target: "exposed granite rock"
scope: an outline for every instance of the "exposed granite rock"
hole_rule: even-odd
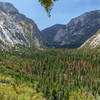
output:
[[[64,25],[61,25],[61,27],[57,27],[55,32],[53,28],[55,28],[56,25],[53,26],[44,30],[42,30],[42,37],[45,38],[46,42],[47,43],[43,43],[47,46],[52,47],[59,47],[74,48],[80,47],[83,43],[96,33],[98,30],[99,28],[100,30],[100,10],[95,10],[97,11],[93,11],[85,13],[77,17],[72,19],[65,27],[65,24],[63,29],[62,26]],[[53,35],[51,36],[50,37],[49,41],[48,38],[51,33]]]
[[[20,14],[16,8],[11,4],[9,3],[0,2],[0,47],[1,49],[5,49],[13,47],[15,44],[19,44],[24,45],[28,47],[32,46],[35,40],[36,45],[37,45],[36,41],[38,42],[38,46],[40,46],[42,42],[41,39],[40,32],[36,24],[30,19],[26,17],[22,14]]]
[[[95,48],[100,47],[100,30],[95,33],[97,34],[95,34],[84,43],[80,48]]]

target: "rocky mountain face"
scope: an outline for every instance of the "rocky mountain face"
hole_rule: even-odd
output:
[[[51,47],[60,47],[75,48],[79,47],[87,40],[92,36],[98,31],[99,28],[100,30],[100,10],[95,10],[97,11],[93,11],[85,13],[77,17],[72,19],[67,25],[55,25],[51,27],[44,30],[42,30],[42,38],[45,38],[46,42],[44,42],[45,45]]]
[[[99,30],[95,33],[97,34],[95,34],[84,43],[80,48],[84,48],[82,47],[87,48],[95,48],[100,47],[100,30]]]
[[[53,26],[52,26],[41,31],[41,34],[42,38],[44,41],[43,40],[44,45],[50,46],[49,45],[53,46],[54,44],[53,40],[54,42],[54,38],[57,32],[61,29],[61,30],[66,28],[66,26],[65,25],[57,24]]]
[[[19,44],[24,45],[28,47],[32,46],[33,43],[35,43],[35,45],[40,46],[41,42],[42,43],[41,39],[40,32],[36,24],[30,19],[26,17],[22,14],[20,14],[16,8],[11,4],[10,3],[6,3],[0,2],[0,49],[7,49],[12,47],[16,44]]]
[[[20,44],[25,46],[30,47],[34,45],[37,46],[44,45],[50,47],[58,47],[58,48],[62,47],[71,48],[75,48],[79,47],[92,36],[96,38],[96,40],[92,40],[97,42],[92,42],[91,43],[90,45],[95,44],[95,45],[99,44],[99,39],[100,35],[94,35],[100,28],[100,10],[93,11],[85,13],[77,17],[72,19],[69,23],[65,25],[57,24],[48,28],[45,29],[40,32],[40,31],[37,26],[33,21],[22,14],[20,14],[16,8],[11,4],[10,3],[6,3],[0,2],[0,49],[7,49],[12,47],[16,44]],[[90,40],[92,41],[90,38],[89,42]]]

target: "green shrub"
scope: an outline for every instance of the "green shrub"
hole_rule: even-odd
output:
[[[95,100],[95,97],[89,92],[83,91],[79,89],[76,91],[74,91],[70,93],[69,100]]]

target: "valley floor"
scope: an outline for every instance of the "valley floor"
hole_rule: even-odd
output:
[[[13,48],[11,52],[1,51],[0,52],[0,100],[100,100],[100,50],[98,49],[91,49],[93,50],[85,49],[73,49],[75,50],[67,49],[45,49],[41,50],[25,48],[25,47],[18,46],[18,47]]]

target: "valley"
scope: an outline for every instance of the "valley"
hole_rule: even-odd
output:
[[[100,69],[100,53],[99,49],[91,49],[93,50],[87,49],[46,49],[42,51],[37,49],[31,49],[20,46],[19,49],[13,48],[11,53],[0,51],[0,73],[1,77],[5,77],[4,79],[0,78],[0,90],[5,88],[5,86],[9,86],[6,84],[10,84],[12,86],[12,82],[15,86],[17,83],[19,87],[17,87],[13,89],[15,87],[12,87],[13,92],[17,95],[22,98],[24,98],[24,97],[21,91],[25,91],[25,88],[29,88],[29,92],[31,88],[34,91],[36,91],[35,94],[33,92],[33,99],[36,95],[36,100],[75,100],[71,98],[77,98],[77,100],[99,100],[100,98],[100,73],[99,75]],[[10,80],[6,80],[7,77],[11,77],[12,80],[12,78],[16,81]],[[0,91],[1,92],[0,96],[1,98],[5,98],[6,97],[2,95],[3,91]],[[27,98],[31,98],[31,94],[23,100],[32,100],[30,99],[25,99]],[[7,97],[12,98],[13,94],[11,95],[7,94]],[[41,96],[37,94],[42,93]],[[25,92],[26,96],[28,91]],[[25,84],[23,88],[23,85],[20,84]],[[18,89],[19,93],[16,92]],[[17,100],[21,100],[19,99],[14,99]],[[43,98],[45,99],[40,99]]]
[[[38,27],[35,22],[19,12],[12,4],[8,3],[0,2],[0,100],[100,100],[100,10],[96,10],[87,12],[81,15],[72,19],[69,23],[64,25],[62,24],[57,24],[47,28],[40,31]]]

